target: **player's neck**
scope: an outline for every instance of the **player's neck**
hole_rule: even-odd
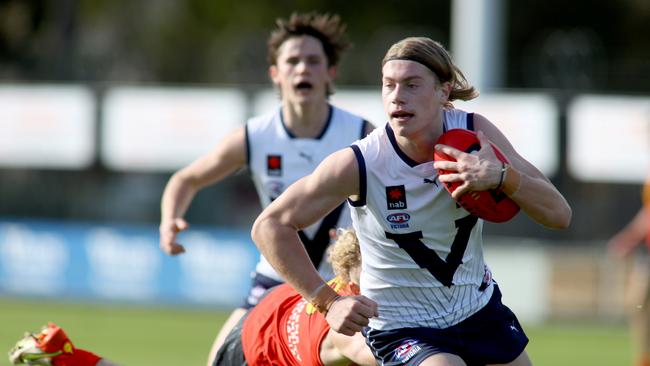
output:
[[[415,131],[407,136],[395,136],[397,143],[402,151],[408,156],[415,161],[421,163],[433,161],[434,147],[437,140],[442,133],[442,125],[437,123],[427,126],[421,130]]]
[[[403,152],[409,157],[416,162],[421,163],[433,161],[433,144],[426,142],[420,140],[422,139],[409,139],[398,136],[396,137],[398,144]]]
[[[286,126],[296,137],[309,138],[317,137],[322,131],[328,119],[330,111],[330,107],[327,101],[323,100],[322,102],[314,103],[291,103],[285,102],[282,107],[283,115],[283,120]]]

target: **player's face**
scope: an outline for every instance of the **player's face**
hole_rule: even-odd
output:
[[[385,111],[389,118],[390,125],[396,135],[407,137],[413,137],[425,131],[431,131],[434,123],[439,120],[442,106],[448,99],[448,85],[438,86],[439,82],[433,73],[425,66],[417,62],[406,60],[393,60],[385,63],[382,69],[382,99]]]
[[[313,101],[321,101],[326,98],[327,88],[333,79],[335,72],[335,67],[328,67],[327,59],[320,41],[313,36],[301,36],[287,39],[279,49],[276,65],[271,66],[269,72],[274,84],[279,88],[282,98],[296,103],[307,103]]]

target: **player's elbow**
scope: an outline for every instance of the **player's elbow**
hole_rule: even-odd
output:
[[[567,206],[559,226],[557,227],[560,229],[565,229],[569,227],[572,219],[572,209],[568,206]]]
[[[251,230],[251,237],[255,244],[261,252],[264,252],[264,248],[265,244],[269,241],[268,238],[273,236],[272,230],[277,227],[277,220],[273,215],[269,214],[268,210],[264,210],[257,218],[254,223]]]
[[[554,210],[547,215],[548,219],[544,224],[544,226],[550,229],[555,229],[559,230],[563,229],[567,229],[570,225],[572,218],[572,209],[567,205],[560,210]]]
[[[257,247],[261,250],[260,246],[263,241],[263,234],[265,225],[267,224],[268,218],[262,212],[256,219],[252,227],[251,232],[251,237]]]
[[[185,169],[181,169],[172,175],[169,181],[168,186],[173,187],[178,191],[185,192],[189,192],[194,195],[201,188],[197,180]]]

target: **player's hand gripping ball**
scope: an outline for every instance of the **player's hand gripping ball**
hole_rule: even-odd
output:
[[[457,202],[470,213],[488,221],[499,223],[507,221],[513,218],[519,211],[519,206],[503,192],[500,190],[493,189],[484,191],[471,191],[464,194],[457,199]],[[450,146],[467,153],[480,150],[481,146],[475,132],[463,129],[451,129],[442,135],[436,143]],[[434,161],[456,161],[456,159],[448,155],[436,150],[434,153]],[[502,162],[509,163],[506,157],[495,145],[491,143],[493,149],[497,158]],[[462,182],[445,182],[444,185],[448,192],[454,192],[456,188],[462,184]],[[451,172],[441,169],[437,173],[443,175]]]

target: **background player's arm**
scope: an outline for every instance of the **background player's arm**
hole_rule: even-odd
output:
[[[183,217],[197,192],[209,185],[217,182],[234,173],[246,164],[247,155],[245,131],[245,125],[229,134],[210,152],[173,174],[166,186],[161,201],[160,245],[162,250],[169,254],[176,254],[184,252],[183,246],[176,242],[176,234],[188,227]]]
[[[647,210],[642,207],[628,224],[610,239],[607,246],[610,253],[617,257],[624,257],[630,254],[635,247],[642,242],[648,231],[648,221],[650,221]]]
[[[521,156],[517,152],[508,140],[498,128],[483,116],[475,113],[474,120],[476,130],[484,133],[488,140],[494,143],[508,158],[511,165],[508,169],[502,189],[510,198],[514,200],[529,217],[541,225],[551,228],[567,228],[570,222],[572,214],[570,206],[563,196],[541,171]]]

